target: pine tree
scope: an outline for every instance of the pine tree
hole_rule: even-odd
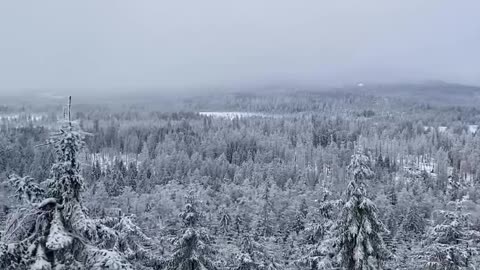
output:
[[[241,232],[242,231],[242,227],[244,223],[244,220],[241,213],[236,213],[234,217],[233,224],[235,230],[238,236]]]
[[[424,255],[427,258],[426,269],[433,270],[442,269],[453,270],[468,269],[473,266],[473,260],[477,255],[474,248],[480,239],[480,232],[472,229],[469,219],[469,215],[463,212],[461,203],[457,201],[449,203],[450,210],[438,211],[441,215],[440,222],[433,227],[428,233],[426,242],[427,246]]]
[[[257,221],[257,226],[258,234],[265,237],[272,236],[274,230],[272,222],[273,205],[270,194],[271,182],[267,180],[265,187],[261,196],[263,203],[260,210],[259,217]]]
[[[105,209],[106,209],[110,208],[112,203],[106,190],[105,184],[101,181],[99,181],[92,189],[91,193],[93,193],[89,198],[91,199],[85,203],[87,205],[89,210],[93,217],[105,217]]]
[[[392,241],[394,246],[393,253],[394,251],[394,259],[389,261],[389,266],[394,269],[403,269],[407,270],[414,269],[421,269],[426,261],[419,256],[421,249],[421,241],[424,237],[427,224],[427,221],[424,217],[418,204],[415,201],[408,209]]]
[[[254,261],[254,252],[256,251],[252,242],[252,241],[248,234],[243,236],[241,240],[240,249],[241,253],[239,255],[237,259],[239,262],[239,266],[235,269],[240,270],[254,270],[259,269],[259,265]]]
[[[314,270],[325,269],[335,269],[338,265],[335,259],[338,242],[337,230],[335,222],[336,217],[335,214],[338,210],[341,201],[337,200],[330,200],[328,197],[328,193],[325,193],[323,200],[318,207],[319,219],[308,224],[305,229],[304,244],[306,251],[304,256],[296,263],[303,268]]]
[[[51,169],[51,177],[44,182],[45,193],[28,178],[19,179],[14,177],[13,181],[20,198],[26,198],[26,203],[12,216],[7,225],[7,229],[0,242],[0,269],[33,269],[37,270],[98,269],[133,269],[133,265],[128,260],[135,258],[139,264],[142,258],[148,258],[148,253],[143,244],[150,241],[128,218],[94,220],[88,217],[80,196],[83,189],[83,179],[80,173],[80,164],[77,156],[84,145],[83,140],[85,135],[71,119],[70,114],[70,99],[66,120],[58,132],[49,139],[48,144],[54,147],[56,155],[56,160]]]
[[[223,208],[220,213],[220,230],[221,230],[223,234],[227,234],[229,232],[232,221],[232,219],[226,208]]]
[[[99,180],[102,174],[102,171],[99,160],[96,160],[93,166],[92,167],[92,172],[93,180],[95,181]]]
[[[324,201],[320,206],[321,219],[319,221],[315,221],[305,228],[306,236],[305,243],[306,251],[305,255],[298,262],[299,265],[308,269],[314,270],[325,269],[323,270],[334,269],[337,265],[335,258],[335,252],[338,244],[337,229],[332,218],[332,212],[336,207],[337,202],[333,201]]]
[[[458,172],[458,170],[454,166],[451,177],[449,175],[448,182],[448,189],[447,189],[450,200],[453,201],[459,200],[461,197],[461,184]]]
[[[419,207],[416,205],[412,205],[409,209],[401,225],[401,234],[404,240],[412,240],[416,239],[421,238],[425,230],[426,226],[426,222],[425,218],[421,215]]]
[[[296,214],[295,213],[295,218],[292,225],[292,229],[298,234],[303,230],[305,229],[305,221],[307,217],[308,213],[308,207],[305,199],[302,199],[302,201]]]
[[[347,189],[347,198],[342,210],[342,214],[339,226],[340,234],[339,245],[341,263],[345,269],[354,270],[382,269],[382,264],[386,259],[388,253],[382,238],[381,234],[387,231],[377,215],[377,209],[373,202],[367,198],[364,181],[372,177],[373,173],[370,167],[370,162],[368,157],[358,148],[352,158],[348,168],[352,178]]]
[[[240,249],[241,253],[237,256],[238,266],[235,270],[274,270],[279,268],[271,256],[266,250],[265,247],[256,241],[247,233],[241,238]]]
[[[9,182],[12,187],[15,188],[15,196],[20,202],[25,203],[35,203],[42,199],[44,194],[44,189],[37,183],[36,183],[34,179],[28,176],[22,177],[14,174],[9,177]]]
[[[112,173],[108,176],[107,177],[105,181],[106,183],[107,193],[108,191],[109,195],[114,197],[119,196],[122,192],[126,185],[125,178],[123,173],[120,168],[122,167],[119,167],[115,166],[111,169],[113,169]]]
[[[130,162],[128,167],[127,180],[127,185],[131,187],[132,187],[133,190],[136,190],[137,185],[137,181],[138,173],[137,164],[133,162]]]
[[[166,270],[212,270],[217,269],[211,257],[214,253],[210,245],[212,241],[203,228],[200,227],[201,212],[199,213],[196,200],[192,191],[190,191],[186,199],[186,203],[183,211],[180,215],[183,221],[183,234],[176,239],[174,252],[171,259],[166,264]]]

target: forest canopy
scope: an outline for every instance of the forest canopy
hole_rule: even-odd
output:
[[[108,105],[74,104],[62,114],[61,105],[20,108],[9,104],[0,110],[0,269],[358,269],[477,269],[480,265],[480,169],[480,138],[477,131],[480,115],[478,109],[466,106],[447,106],[413,101],[391,96],[344,92],[299,92],[274,94],[230,94],[180,99],[175,106],[179,111],[171,112],[126,102],[122,110]]]

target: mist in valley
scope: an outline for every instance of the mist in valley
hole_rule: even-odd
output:
[[[109,0],[72,2],[49,0],[45,1],[5,1],[0,3],[0,269],[12,270],[134,270],[308,270],[333,269],[356,270],[406,269],[411,270],[471,270],[480,268],[480,108],[480,25],[478,1],[379,1],[339,2],[311,1],[220,1],[178,2]]]

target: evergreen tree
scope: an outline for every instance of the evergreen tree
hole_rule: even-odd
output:
[[[95,181],[99,180],[102,174],[102,171],[99,160],[96,160],[93,166],[92,167],[92,171],[93,181]]]
[[[241,252],[238,257],[239,265],[236,270],[254,270],[259,269],[259,265],[255,262],[254,261],[253,257],[254,258],[256,250],[254,248],[254,243],[253,245],[252,240],[247,234],[242,237],[242,238],[240,246],[240,250]]]
[[[480,239],[480,232],[472,228],[469,219],[469,215],[462,211],[462,207],[460,202],[452,202],[448,205],[452,210],[438,211],[441,215],[440,222],[433,227],[428,233],[426,242],[427,246],[424,255],[427,261],[426,265],[426,269],[433,270],[445,269],[450,270],[471,269],[475,263],[479,263],[473,260],[478,256],[474,248]]]
[[[212,270],[217,269],[211,257],[214,253],[210,245],[212,241],[203,228],[200,227],[201,214],[199,213],[196,200],[192,191],[190,191],[186,199],[186,203],[183,211],[180,215],[183,221],[183,234],[175,240],[175,248],[171,259],[166,264],[166,270]]]
[[[104,218],[105,216],[105,209],[106,209],[110,208],[112,203],[106,190],[105,185],[103,182],[104,181],[100,181],[94,185],[91,191],[92,194],[89,201],[86,201],[86,205],[87,205],[90,212],[94,217],[100,217]]]
[[[271,256],[268,253],[263,245],[260,244],[256,241],[247,233],[241,238],[240,249],[241,253],[237,257],[238,262],[238,266],[235,270],[275,270],[279,268]]]
[[[28,176],[23,177],[19,177],[18,175],[14,174],[9,177],[9,182],[11,186],[15,189],[15,197],[22,203],[34,203],[38,202],[43,199],[44,193],[44,189],[37,183],[36,183],[34,179]]]
[[[32,184],[29,178],[18,178],[14,177],[13,181],[20,198],[26,199],[26,203],[12,216],[7,225],[7,229],[0,242],[0,269],[7,269],[63,270],[72,269],[134,269],[129,259],[137,258],[135,264],[140,265],[140,258],[146,258],[148,254],[142,241],[137,238],[141,236],[142,240],[149,241],[128,218],[99,220],[90,219],[87,215],[80,196],[83,188],[83,179],[80,173],[80,166],[78,155],[84,144],[83,139],[85,135],[78,127],[76,123],[70,120],[70,104],[69,100],[68,115],[59,132],[53,135],[47,143],[54,147],[56,154],[56,160],[51,169],[51,177],[44,182],[45,187],[44,192],[37,186]]]
[[[414,202],[408,209],[392,241],[394,246],[393,253],[394,251],[394,259],[388,262],[392,269],[403,269],[407,270],[414,269],[422,269],[426,261],[421,258],[421,241],[424,237],[427,224],[427,221],[422,213],[418,203]]]
[[[307,217],[308,213],[308,207],[305,199],[302,199],[301,203],[297,212],[295,215],[295,218],[292,225],[292,229],[298,234],[301,231],[305,229],[305,221]]]
[[[111,174],[105,179],[106,189],[110,196],[115,197],[120,195],[125,187],[126,186],[125,179],[121,170],[117,169],[117,167],[116,166],[111,169],[113,170]]]
[[[400,233],[404,240],[413,240],[418,239],[422,237],[425,231],[426,225],[426,221],[421,212],[418,206],[415,204],[409,208],[407,213],[401,225],[401,233]]]
[[[357,149],[352,158],[348,168],[352,178],[347,189],[347,198],[342,210],[342,214],[339,226],[340,234],[339,244],[341,265],[346,269],[353,270],[382,269],[382,264],[386,260],[388,253],[382,238],[381,234],[387,231],[377,215],[377,209],[373,202],[367,198],[364,181],[372,177],[373,173],[370,167],[369,158],[361,151]]]
[[[220,230],[221,230],[223,234],[227,234],[229,231],[232,221],[232,219],[226,208],[223,208],[220,213]]]
[[[449,177],[448,186],[448,192],[449,198],[451,201],[455,201],[460,199],[461,197],[461,184],[458,172],[458,170],[454,166],[451,177],[450,175]]]
[[[305,228],[306,236],[304,242],[306,249],[306,255],[301,258],[298,262],[299,266],[306,267],[310,270],[320,270],[335,269],[338,265],[335,258],[338,244],[337,228],[335,222],[335,217],[334,212],[338,211],[338,207],[341,201],[333,200],[329,200],[326,194],[319,206],[318,211],[320,215],[319,220],[315,220]]]
[[[244,221],[244,220],[241,213],[236,213],[234,217],[233,224],[235,230],[238,236],[239,235],[240,235]]]
[[[262,193],[261,197],[263,204],[262,203],[257,223],[257,229],[258,234],[265,237],[273,235],[273,229],[274,231],[272,219],[273,209],[273,205],[270,194],[271,182],[267,180],[265,184],[265,187]]]
[[[136,190],[137,185],[137,181],[138,173],[137,164],[133,162],[130,162],[128,167],[127,178],[127,185],[131,187],[132,187],[133,190]]]

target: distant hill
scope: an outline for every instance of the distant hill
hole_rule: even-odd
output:
[[[349,90],[358,91],[379,96],[389,96],[403,98],[418,102],[423,102],[436,105],[469,106],[480,106],[480,87],[440,82],[429,82],[427,83],[412,84],[378,85],[370,85],[366,84],[362,87],[353,87]]]
[[[265,96],[289,93],[303,92],[318,93],[360,93],[383,97],[395,97],[411,101],[435,105],[466,106],[480,106],[480,87],[442,82],[383,84],[361,83],[337,87],[285,82],[281,83],[265,85],[248,85],[233,87],[228,87],[188,89],[158,89],[154,88],[124,89],[85,89],[43,90],[0,91],[1,104],[59,104],[62,100],[66,100],[67,95],[74,95],[77,103],[92,104],[150,104],[165,110],[177,110],[176,104],[179,100],[210,96],[216,97],[232,94],[243,96],[253,96],[260,95]]]

